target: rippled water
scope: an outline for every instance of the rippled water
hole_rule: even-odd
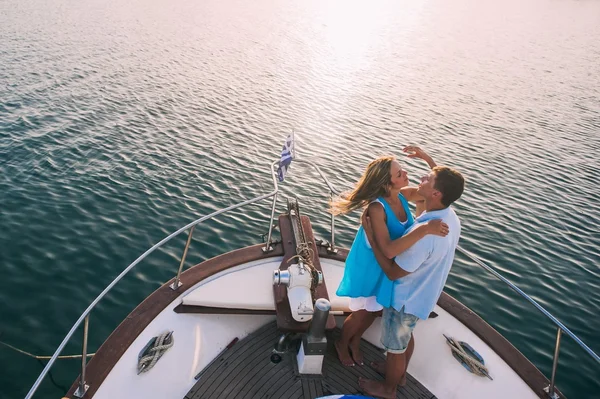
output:
[[[464,224],[461,245],[488,262],[553,313],[596,351],[600,353],[600,204],[600,86],[600,1],[537,0],[500,2],[487,0],[378,1],[319,1],[113,0],[7,0],[0,2],[0,266],[0,339],[35,354],[50,354],[86,306],[130,262],[169,233],[204,214],[269,191],[268,163],[276,157],[284,138],[292,128],[296,131],[298,155],[316,161],[339,189],[349,189],[370,159],[386,152],[400,155],[404,144],[424,145],[438,162],[457,166],[468,178],[468,190],[455,207]],[[446,290],[480,314],[549,376],[556,330],[538,312],[471,262],[458,257]],[[154,254],[120,283],[92,315],[90,345],[93,351],[137,303],[175,273],[184,243],[183,236]],[[215,220],[197,229],[188,262],[195,263],[228,250],[257,242],[266,231],[270,205],[266,202]],[[600,367],[565,336],[557,380],[560,388],[571,398],[598,398]],[[287,190],[295,189],[319,236],[327,236],[326,195],[316,174],[293,164]],[[0,347],[0,398],[22,397],[42,368],[36,361]],[[77,361],[63,360],[52,374],[57,385],[69,386],[77,374]],[[349,246],[357,224],[357,214],[339,220],[338,243]],[[425,165],[403,158],[414,183]],[[47,380],[39,397],[59,397],[62,392]],[[80,334],[64,353],[80,351]]]

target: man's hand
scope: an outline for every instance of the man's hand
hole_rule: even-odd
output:
[[[373,246],[375,242],[374,234],[370,219],[368,215],[368,208],[367,210],[366,208],[361,217],[361,223],[366,234],[370,244]]]

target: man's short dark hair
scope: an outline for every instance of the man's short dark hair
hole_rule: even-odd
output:
[[[444,166],[437,166],[432,169],[435,174],[435,184],[434,188],[442,193],[442,197],[441,201],[443,205],[447,207],[460,198],[464,190],[465,180],[461,173],[454,169]]]

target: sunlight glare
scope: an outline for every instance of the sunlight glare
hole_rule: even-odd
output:
[[[373,3],[359,0],[333,1],[324,3],[324,21],[326,28],[325,38],[331,50],[330,55],[346,66],[358,66],[364,58],[371,45],[376,41],[379,31],[384,23],[381,7],[373,6]]]

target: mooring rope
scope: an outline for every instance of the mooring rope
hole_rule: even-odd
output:
[[[35,359],[41,364],[43,369],[46,365],[42,360],[47,360],[53,358],[50,356],[36,355],[20,349],[2,341],[0,341],[0,344],[14,351]],[[63,394],[67,394],[68,388],[61,384],[60,384],[55,380],[51,370],[47,373],[53,385],[63,392]],[[57,359],[78,359],[82,358],[82,355],[62,355],[57,357]],[[87,357],[91,357],[95,354],[93,353],[87,355]]]
[[[0,344],[5,346],[17,352],[33,358],[35,359],[42,360],[47,360],[52,358],[52,356],[36,355],[33,354],[20,349],[2,341],[0,341]],[[57,359],[79,359],[83,356],[81,355],[62,355],[57,357]],[[85,356],[89,357],[92,357],[95,353],[90,353]]]
[[[445,336],[447,344],[449,345],[453,353],[457,355],[460,359],[468,365],[472,373],[481,376],[487,377],[492,380],[492,378],[489,374],[487,367],[478,360],[468,354],[464,349],[459,341],[453,338]]]
[[[297,218],[298,224],[298,232],[299,236],[296,245],[296,255],[291,258],[290,261],[295,258],[297,258],[309,269],[312,278],[311,291],[313,302],[317,299],[315,293],[315,292],[319,282],[319,277],[318,272],[313,263],[314,251],[309,243],[307,242],[306,237],[302,223],[299,207],[297,200],[288,202],[288,209],[289,211],[293,210]]]
[[[172,332],[165,332],[155,338],[153,345],[146,351],[147,355],[143,356],[138,363],[138,374],[149,371],[151,369],[152,369],[160,357],[169,349],[173,346],[174,340]]]

